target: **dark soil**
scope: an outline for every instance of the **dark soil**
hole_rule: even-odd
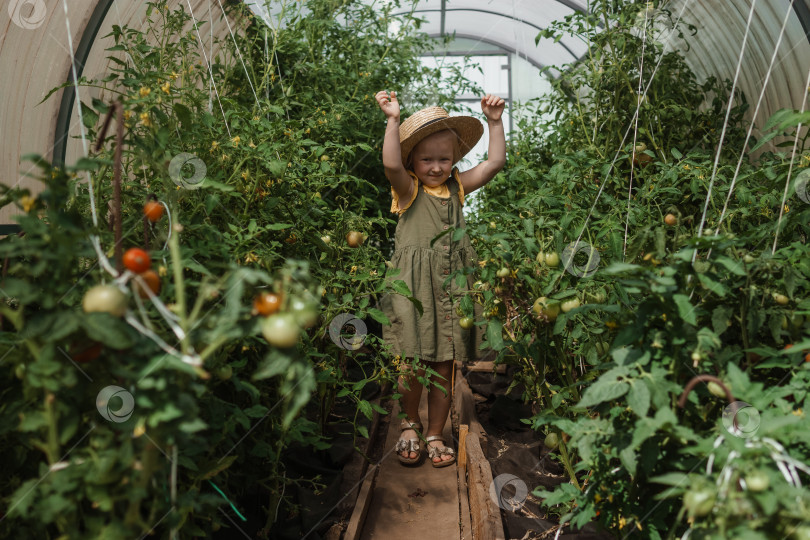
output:
[[[564,469],[552,451],[544,446],[543,436],[519,420],[532,418],[531,406],[521,403],[522,386],[515,387],[508,396],[505,393],[513,379],[514,368],[510,367],[505,374],[500,374],[462,371],[475,396],[477,416],[488,436],[484,450],[491,467],[493,479],[503,475],[512,475],[512,479],[504,476],[501,493],[501,512],[506,538],[512,540],[550,539],[555,537],[558,526],[557,516],[550,516],[539,507],[540,500],[531,493],[537,487],[551,488],[567,480]],[[575,532],[566,527],[559,538],[569,540],[608,540],[614,537],[606,533],[597,531],[596,525],[590,524],[583,529]],[[525,501],[518,491],[525,487],[526,491]]]

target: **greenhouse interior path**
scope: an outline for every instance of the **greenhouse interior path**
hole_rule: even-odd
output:
[[[450,540],[462,538],[460,524],[458,474],[456,465],[434,469],[427,457],[417,466],[402,466],[393,450],[400,433],[397,417],[400,411],[399,406],[395,402],[385,442],[385,453],[380,465],[366,517],[360,538],[364,540],[386,539],[391,540],[411,540],[428,537]],[[427,418],[427,392],[423,391],[420,406],[420,417],[426,425]],[[443,432],[447,445],[454,445],[449,418]]]

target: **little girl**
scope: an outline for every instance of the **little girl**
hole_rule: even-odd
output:
[[[441,107],[431,107],[416,112],[400,125],[400,108],[395,92],[380,91],[374,96],[388,119],[382,154],[385,173],[393,188],[391,211],[399,215],[392,264],[402,272],[394,278],[404,281],[423,308],[421,316],[413,302],[401,295],[388,295],[381,304],[392,325],[383,327],[384,341],[402,358],[403,366],[414,359],[427,364],[442,377],[441,392],[428,390],[428,428],[424,435],[428,446],[428,454],[434,467],[448,466],[455,461],[454,450],[445,444],[442,434],[451,404],[451,381],[455,359],[470,361],[478,358],[482,329],[477,326],[467,329],[461,328],[456,308],[463,293],[471,289],[474,278],[469,274],[463,287],[449,277],[456,271],[477,265],[477,257],[467,234],[454,242],[452,231],[431,242],[444,231],[466,227],[462,211],[464,196],[485,185],[501,170],[505,162],[505,135],[501,119],[505,100],[489,94],[481,99],[482,112],[487,118],[490,136],[487,160],[460,174],[454,164],[462,159],[480,139],[484,129],[481,122],[470,116],[450,116]],[[419,417],[419,405],[422,389],[415,374],[411,373],[399,379],[398,392],[402,395],[401,406],[407,417],[400,425],[402,432],[395,448],[402,464],[418,463],[421,455],[419,443],[422,429]],[[420,369],[416,375],[424,378],[424,369]]]

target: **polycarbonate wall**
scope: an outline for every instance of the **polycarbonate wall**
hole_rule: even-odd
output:
[[[36,183],[21,180],[21,155],[34,152],[53,158],[54,152],[70,163],[83,153],[81,142],[70,139],[63,153],[62,142],[79,131],[76,103],[61,90],[39,105],[48,91],[70,79],[71,59],[64,5],[68,5],[72,47],[80,72],[92,77],[105,72],[110,39],[101,38],[110,32],[113,24],[143,27],[145,4],[137,0],[8,0],[0,11],[0,101],[0,181],[13,186],[18,182],[38,190]],[[751,114],[763,87],[763,100],[755,121],[760,126],[774,112],[783,107],[800,108],[806,95],[806,82],[810,65],[810,43],[806,32],[810,25],[810,8],[805,0],[717,0],[671,0],[665,5],[677,15],[682,12],[684,21],[698,27],[698,35],[686,43],[670,37],[671,46],[683,49],[688,62],[701,79],[711,75],[733,79],[751,8],[755,4],[740,72],[740,86],[751,103]],[[540,66],[567,64],[584,54],[588,45],[570,36],[556,43],[543,39],[535,46],[535,37],[550,21],[588,7],[587,0],[422,0],[416,8],[426,21],[423,29],[431,35],[453,34],[466,39],[453,45],[451,53],[488,51],[508,55],[510,95],[516,100],[525,100],[544,91],[542,80],[537,75]],[[170,7],[190,7],[198,19],[214,20],[213,28],[205,27],[201,45],[210,56],[211,37],[225,37],[228,30],[220,15],[220,0],[171,0]],[[273,25],[271,14],[278,13],[279,1],[271,1],[264,17]],[[778,51],[767,86],[765,80],[774,50]],[[9,222],[9,208],[0,211],[0,224]],[[292,5],[301,5],[297,0],[287,0]],[[780,41],[783,20],[786,26]]]

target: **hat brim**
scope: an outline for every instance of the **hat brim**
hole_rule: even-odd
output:
[[[430,121],[417,128],[413,133],[400,143],[403,166],[407,166],[408,158],[414,147],[425,138],[440,131],[447,130],[453,131],[458,136],[460,151],[460,159],[464,157],[476,144],[482,136],[484,129],[482,124],[478,119],[468,116],[457,116],[440,118]]]

